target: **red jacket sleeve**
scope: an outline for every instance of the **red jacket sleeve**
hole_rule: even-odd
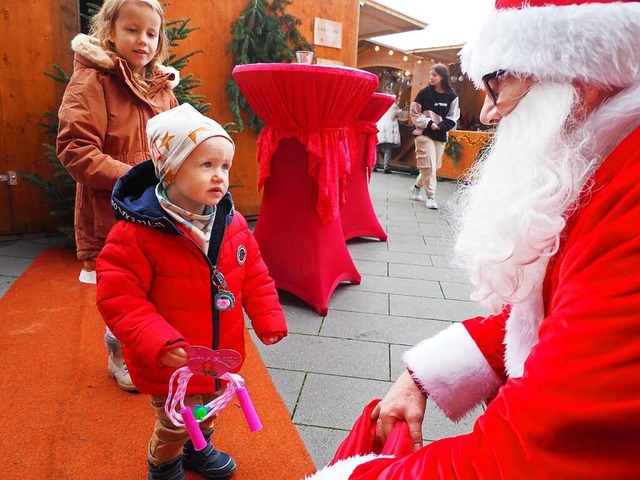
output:
[[[278,294],[273,279],[269,276],[267,267],[262,258],[257,241],[247,227],[248,239],[245,277],[242,287],[242,294],[244,301],[244,308],[258,337],[262,339],[265,334],[281,334],[286,337],[288,331],[285,316],[279,301]]]
[[[466,329],[497,376],[504,381],[508,380],[504,363],[505,347],[504,343],[505,333],[505,324],[511,309],[507,308],[498,315],[487,317],[477,317],[464,321],[463,325]]]
[[[97,306],[107,325],[128,351],[129,355],[135,356],[142,365],[159,366],[159,356],[169,344],[174,348],[188,346],[181,334],[164,319],[148,299],[148,294],[152,277],[152,268],[139,243],[139,238],[136,231],[140,227],[128,222],[120,221],[113,228],[108,236],[106,244],[97,260]]]

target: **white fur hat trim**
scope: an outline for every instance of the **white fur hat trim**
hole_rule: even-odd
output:
[[[518,9],[499,9],[491,12],[476,38],[465,45],[460,54],[462,68],[479,88],[482,84],[482,77],[499,69],[533,76],[539,80],[561,81],[581,80],[586,83],[619,87],[626,87],[640,81],[640,2],[597,3],[578,5],[529,7]]]

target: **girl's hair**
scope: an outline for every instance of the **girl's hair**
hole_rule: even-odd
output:
[[[136,85],[142,92],[146,94],[150,85],[154,78],[154,73],[156,66],[162,62],[166,57],[168,46],[168,42],[165,32],[165,19],[162,7],[158,0],[105,0],[102,6],[97,14],[91,18],[90,35],[95,36],[100,42],[103,48],[115,53],[115,45],[108,39],[112,33],[122,5],[128,2],[134,2],[146,4],[152,8],[159,15],[161,20],[160,27],[158,34],[158,44],[156,52],[153,58],[144,68],[141,74],[134,74],[133,79]]]
[[[453,93],[453,89],[451,85],[450,79],[449,72],[446,66],[442,64],[434,64],[430,70],[434,70],[442,79],[441,87],[448,93]]]

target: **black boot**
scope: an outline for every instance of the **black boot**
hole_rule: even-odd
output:
[[[155,466],[148,461],[148,480],[185,480],[185,473],[182,464],[182,457],[178,457],[171,461]]]
[[[182,465],[185,470],[193,471],[198,473],[208,480],[225,480],[231,478],[234,474],[237,467],[233,458],[225,452],[219,451],[213,448],[211,441],[212,430],[203,433],[208,445],[200,451],[196,451],[191,440],[187,441],[183,449],[183,458]]]

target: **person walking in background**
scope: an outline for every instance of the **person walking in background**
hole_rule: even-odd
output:
[[[214,349],[232,349],[245,356],[243,306],[258,338],[266,345],[275,344],[287,335],[287,327],[274,282],[269,276],[255,239],[242,215],[235,211],[229,188],[229,178],[235,147],[229,135],[218,123],[198,112],[188,103],[151,118],[146,128],[152,159],[133,168],[117,182],[113,195],[114,208],[119,220],[112,229],[97,262],[97,306],[106,323],[122,341],[124,354],[133,379],[140,392],[151,395],[156,421],[148,452],[148,479],[153,480],[184,480],[184,470],[195,471],[208,480],[230,478],[237,468],[233,458],[212,446],[213,418],[202,421],[200,427],[208,443],[204,449],[197,451],[184,428],[175,427],[164,411],[170,378],[174,370],[187,364],[186,346],[199,345]],[[209,404],[219,393],[214,377],[194,376],[189,384],[185,404],[192,406]]]
[[[378,128],[377,141],[378,139],[378,148],[383,156],[383,173],[388,174],[392,173],[389,164],[392,157],[393,149],[398,147],[401,143],[400,131],[399,127],[398,118],[402,111],[396,101],[389,108],[378,121],[375,126]]]
[[[442,164],[442,159],[447,139],[447,132],[455,127],[460,114],[458,97],[452,89],[447,68],[441,64],[434,64],[429,71],[429,85],[420,91],[411,105],[410,112],[411,118],[416,128],[412,133],[416,136],[415,141],[416,163],[420,172],[414,184],[410,188],[410,195],[413,200],[424,201],[420,191],[423,187],[427,196],[425,205],[432,209],[438,209],[438,205],[435,197],[436,193],[437,180],[436,173]]]
[[[164,13],[158,0],[106,0],[97,14],[92,18],[90,35],[78,34],[71,43],[75,53],[74,71],[63,97],[59,112],[59,127],[57,139],[57,153],[60,160],[77,184],[75,208],[75,238],[78,258],[82,263],[79,279],[82,283],[96,284],[95,261],[103,246],[108,232],[115,223],[110,200],[112,190],[117,180],[133,166],[149,158],[145,132],[146,123],[149,118],[178,104],[172,89],[178,84],[178,71],[161,65],[168,47],[164,32]],[[106,329],[105,342],[109,352],[108,369],[120,388],[129,391],[135,390],[122,357],[119,341]]]

